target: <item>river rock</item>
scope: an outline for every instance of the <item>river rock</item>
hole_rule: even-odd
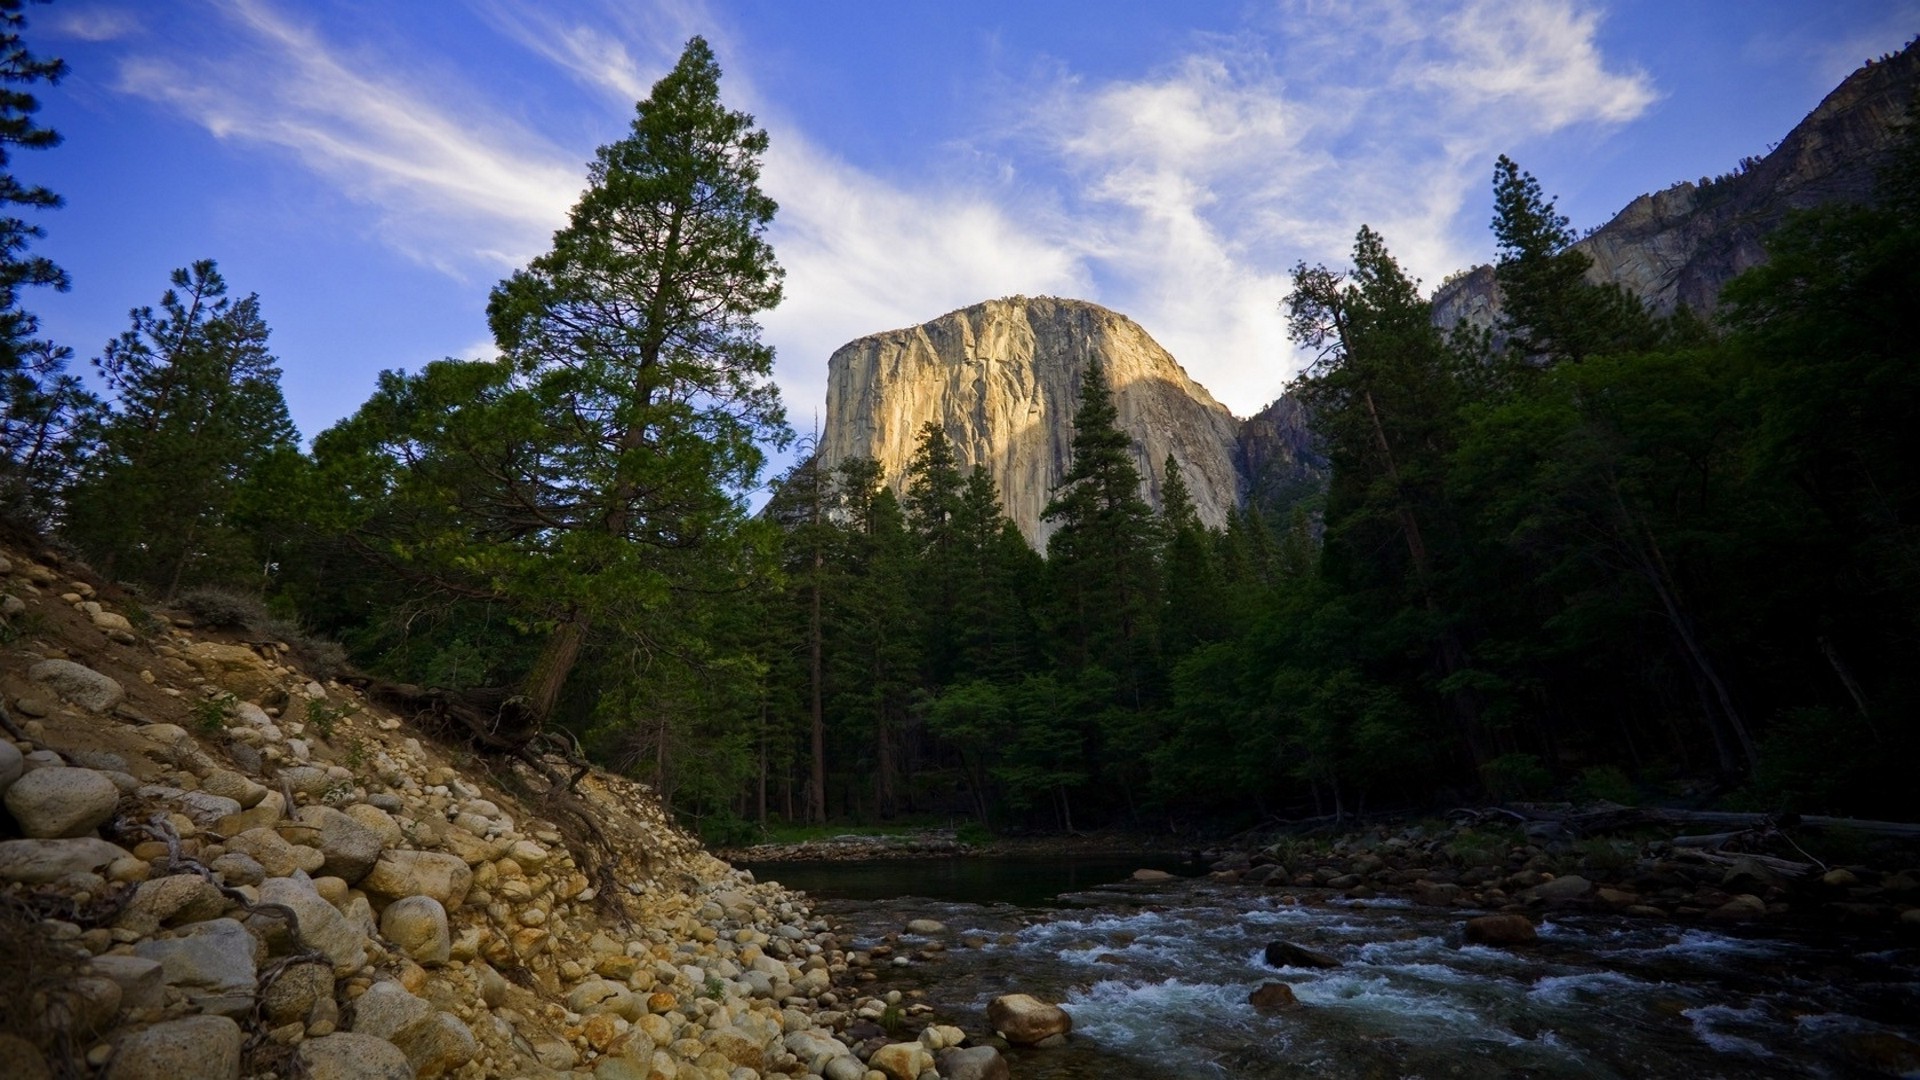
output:
[[[384,980],[372,984],[353,1004],[353,1017],[349,1028],[354,1032],[386,1039],[406,1027],[433,1015],[433,1007],[425,1001],[411,994],[396,981]]]
[[[85,836],[110,819],[120,798],[119,790],[108,777],[92,770],[62,766],[31,770],[7,789],[4,802],[25,835],[30,838],[72,838]]]
[[[195,1016],[154,1025],[119,1041],[104,1077],[108,1080],[232,1080],[240,1075],[243,1035],[237,1023],[224,1016]]]
[[[220,917],[226,909],[227,900],[213,883],[198,875],[189,873],[150,879],[139,884],[115,924],[143,936],[150,935],[162,927],[200,922]]]
[[[1267,982],[1251,992],[1247,1001],[1257,1009],[1268,1010],[1291,1008],[1300,1005],[1290,985],[1282,982]]]
[[[70,874],[98,872],[122,859],[132,858],[129,852],[109,842],[91,837],[56,839],[20,839],[0,841],[0,880],[32,884],[50,883]]]
[[[1331,969],[1341,967],[1340,961],[1328,954],[1282,940],[1275,940],[1266,946],[1264,952],[1265,963],[1277,968],[1288,967]]]
[[[1734,897],[1708,913],[1709,918],[1741,921],[1763,918],[1767,913],[1766,901],[1752,894],[1742,894]]]
[[[885,1044],[874,1051],[868,1061],[868,1066],[885,1074],[888,1080],[915,1080],[925,1071],[936,1068],[934,1056],[919,1042]]]
[[[1009,1065],[996,1047],[989,1046],[978,1046],[964,1049],[956,1048],[948,1049],[937,1055],[939,1074],[946,1080],[1011,1080]]]
[[[213,769],[202,779],[201,789],[209,794],[234,800],[241,809],[251,809],[260,803],[267,795],[269,789],[246,776],[228,769]]]
[[[334,965],[337,974],[345,975],[355,971],[366,962],[366,938],[344,915],[317,892],[310,881],[296,877],[267,879],[260,887],[260,904],[283,904],[294,912],[300,937],[306,946],[323,952]]]
[[[436,1011],[429,1016],[406,1026],[390,1036],[390,1041],[404,1053],[414,1071],[414,1076],[423,1080],[440,1076],[473,1060],[479,1053],[478,1042],[466,1026],[449,1013]]]
[[[323,963],[299,963],[287,967],[270,984],[263,997],[262,1006],[272,1027],[296,1021],[304,1021],[322,997],[331,997],[334,991],[334,980],[330,965]]]
[[[634,1020],[645,1012],[644,1006],[628,988],[602,978],[593,978],[584,982],[569,994],[567,1003],[570,1010],[583,1015],[608,1013]]]
[[[1011,1042],[1030,1046],[1055,1034],[1065,1034],[1071,1030],[1072,1022],[1070,1015],[1057,1005],[1048,1004],[1028,994],[1011,994],[994,998],[988,1005],[987,1013],[991,1026]]]
[[[367,803],[356,803],[346,807],[343,812],[355,821],[374,832],[379,838],[384,848],[398,848],[405,839],[402,828],[387,811]]]
[[[908,933],[925,936],[930,936],[945,933],[948,927],[937,920],[922,918],[912,920],[907,923],[905,928]]]
[[[245,701],[258,703],[278,699],[283,693],[271,668],[249,647],[200,640],[182,651],[182,659],[194,667],[205,677]]]
[[[1173,880],[1176,876],[1166,871],[1154,869],[1147,869],[1143,868],[1132,872],[1131,879],[1137,882],[1163,882]]]
[[[1587,895],[1592,889],[1592,883],[1582,876],[1569,874],[1543,882],[1524,891],[1520,898],[1528,903],[1557,903],[1573,900]]]
[[[472,872],[465,861],[456,856],[443,853],[408,850],[389,850],[382,853],[360,885],[368,893],[388,899],[397,899],[417,895],[431,896],[450,910],[457,908],[464,900],[472,881]]]
[[[125,690],[116,680],[81,664],[65,660],[55,659],[42,661],[29,668],[28,677],[33,681],[43,683],[61,697],[92,712],[105,713],[124,700]]]
[[[299,809],[295,815],[297,822],[315,829],[315,845],[325,857],[322,867],[322,873],[341,878],[350,884],[356,883],[366,876],[378,859],[385,845],[381,835],[344,812],[329,806],[309,805]]]
[[[50,1028],[85,1039],[110,1027],[122,1007],[123,991],[120,984],[98,973],[64,977],[44,992],[44,1015]]]
[[[133,955],[107,954],[92,958],[88,966],[93,973],[112,980],[121,987],[123,1008],[131,1009],[160,1008],[164,1003],[165,978],[163,968],[157,961]]]
[[[23,775],[25,768],[23,755],[12,742],[0,738],[0,797],[4,797],[7,790]]]
[[[1468,920],[1463,929],[1463,939],[1469,943],[1492,945],[1515,945],[1537,941],[1537,932],[1532,922],[1522,915],[1509,913],[1486,915]]]
[[[410,958],[423,964],[438,965],[448,961],[451,950],[451,939],[446,910],[439,901],[429,896],[411,896],[393,902],[380,914],[380,933]],[[576,1007],[574,1012],[586,1012]]]
[[[252,1006],[259,957],[264,950],[239,922],[229,917],[189,925],[172,938],[148,940],[135,944],[134,955],[160,962],[167,985],[187,993],[202,1011],[228,1016],[243,1014]]]
[[[337,1032],[317,1038],[308,1039],[300,1044],[296,1056],[306,1080],[413,1080],[414,1070],[405,1053],[388,1040],[355,1032]]]
[[[289,876],[297,871],[318,872],[324,862],[324,855],[317,849],[291,844],[270,828],[256,827],[247,829],[229,837],[226,846],[229,852],[237,852],[247,855],[260,864],[267,876],[276,878]]]

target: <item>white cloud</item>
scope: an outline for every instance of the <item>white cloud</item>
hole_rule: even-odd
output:
[[[1493,156],[1520,140],[1583,123],[1618,124],[1639,115],[1655,97],[1644,74],[1610,69],[1595,44],[1598,15],[1571,0],[1516,4],[1474,0],[1449,8],[1408,3],[1288,4],[1267,25],[1230,37],[1199,38],[1187,54],[1148,77],[1095,84],[1065,76],[1013,139],[1015,156],[1049,155],[1060,165],[1068,218],[1099,225],[1061,238],[1093,264],[1103,286],[1101,300],[1134,316],[1224,402],[1243,414],[1264,405],[1298,366],[1277,309],[1293,261],[1341,263],[1360,223],[1373,224],[1410,269],[1432,282],[1485,249],[1477,221],[1468,241],[1459,230],[1460,213],[1489,173]]]
[[[137,31],[141,24],[137,15],[125,9],[99,5],[58,12],[51,27],[56,34],[89,42],[111,41],[125,37]]]
[[[349,196],[382,211],[379,236],[415,257],[460,278],[481,267],[489,277],[536,254],[581,187],[583,170],[576,156],[498,116],[473,116],[448,103],[458,91],[432,95],[391,77],[368,73],[376,66],[344,55],[315,32],[293,22],[258,0],[225,0],[221,29],[238,33],[220,49],[202,49],[197,56],[136,56],[123,61],[118,77],[121,90],[161,103],[193,119],[219,138],[267,143],[290,152]]]
[[[1445,8],[1413,0],[1284,3],[1255,15],[1238,34],[1193,37],[1155,72],[1099,82],[1060,68],[1009,87],[1001,103],[973,119],[970,141],[919,153],[884,175],[850,165],[752,82],[753,59],[696,0],[641,5],[603,0],[563,10],[481,1],[478,9],[494,28],[598,95],[617,125],[698,27],[708,34],[727,71],[726,100],[755,113],[773,136],[763,183],[782,206],[771,237],[787,272],[787,301],[765,319],[790,409],[802,424],[824,398],[825,357],[858,335],[925,321],[961,305],[1012,293],[1079,295],[1133,315],[1229,406],[1246,414],[1272,398],[1296,366],[1277,308],[1295,260],[1341,262],[1359,223],[1374,224],[1413,271],[1432,282],[1486,249],[1481,221],[1462,233],[1462,210],[1484,187],[1495,152],[1578,124],[1617,125],[1638,116],[1654,98],[1646,76],[1608,63],[1595,42],[1599,16],[1583,0],[1461,1]],[[125,62],[122,87],[182,112],[223,138],[276,145],[384,217],[378,236],[464,279],[495,274],[541,250],[580,186],[585,151],[533,133],[469,85],[401,79],[394,55],[343,49],[261,0],[220,0],[227,47]]]

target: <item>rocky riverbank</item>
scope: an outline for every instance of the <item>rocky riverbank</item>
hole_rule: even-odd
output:
[[[1677,843],[1671,835],[1579,836],[1549,820],[1520,823],[1478,814],[1456,820],[1373,827],[1332,835],[1286,835],[1248,848],[1207,851],[1214,880],[1282,890],[1309,889],[1361,901],[1384,895],[1405,897],[1427,905],[1536,915],[1548,911],[1595,911],[1659,919],[1735,922],[1817,922],[1920,934],[1920,854],[1907,844],[1843,838],[1849,856],[1816,860],[1784,834],[1770,828],[1715,836],[1710,847]]]
[[[9,1076],[186,1077],[594,1077],[600,1080],[743,1080],[775,1074],[843,1080],[939,1076],[933,1055],[963,1037],[937,1030],[896,1051],[885,1037],[854,1053],[842,1033],[888,1005],[835,988],[849,976],[848,954],[803,898],[729,867],[669,821],[645,786],[595,769],[568,784],[558,763],[481,761],[337,682],[318,680],[290,663],[287,645],[200,631],[183,613],[146,609],[78,569],[13,550],[0,552],[0,695],[9,736],[0,746],[0,1054]]]

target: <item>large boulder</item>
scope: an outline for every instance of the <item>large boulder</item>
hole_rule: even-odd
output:
[[[118,860],[130,857],[130,853],[114,844],[92,837],[54,839],[21,839],[0,841],[0,880],[30,884],[50,883],[73,873],[97,872]]]
[[[237,920],[222,918],[190,925],[170,938],[143,941],[134,946],[134,955],[159,962],[168,986],[184,992],[200,1010],[230,1017],[248,1012],[252,1007],[259,961],[265,949]]]
[[[260,887],[260,904],[282,904],[294,913],[300,938],[307,947],[319,950],[333,963],[336,973],[344,975],[358,970],[367,961],[366,938],[343,914],[316,891],[311,881],[297,877],[268,879]]]
[[[63,698],[92,712],[105,713],[124,700],[125,690],[116,680],[81,664],[65,660],[55,659],[42,661],[32,666],[27,673],[30,679],[44,684]]]
[[[158,1024],[120,1040],[105,1074],[105,1080],[230,1080],[239,1076],[243,1041],[240,1027],[226,1016],[194,1016]]]
[[[1532,922],[1523,915],[1507,913],[1481,916],[1468,920],[1463,929],[1463,938],[1468,943],[1503,946],[1529,943],[1537,940],[1537,932]]]
[[[200,922],[221,917],[228,902],[217,886],[197,874],[179,874],[142,881],[116,920],[116,925],[143,936],[150,935],[162,927]]]
[[[463,902],[472,882],[472,872],[465,861],[456,856],[443,853],[408,850],[389,850],[382,853],[370,871],[360,882],[360,887],[370,894],[392,900],[418,895],[430,896],[449,909],[455,909]]]
[[[626,987],[602,978],[593,978],[582,983],[569,994],[567,1004],[570,1011],[584,1015],[608,1013],[635,1020],[645,1013],[645,1005]]]
[[[935,1059],[923,1044],[916,1042],[883,1045],[874,1051],[868,1062],[869,1067],[881,1071],[890,1080],[916,1080],[923,1072],[936,1068]]]
[[[1011,994],[994,998],[988,1005],[988,1018],[992,1027],[1013,1043],[1031,1045],[1057,1034],[1065,1034],[1071,1030],[1072,1022],[1070,1015],[1057,1005],[1048,1004],[1028,994]]]
[[[183,659],[199,671],[201,675],[243,700],[253,702],[277,701],[284,695],[277,677],[270,666],[253,650],[244,646],[202,641],[189,646],[182,652]]]
[[[317,849],[291,844],[270,828],[253,827],[230,836],[226,844],[227,850],[247,855],[259,863],[268,877],[286,877],[298,871],[318,872],[324,863],[324,855]]]
[[[325,805],[309,805],[299,809],[295,816],[297,822],[313,830],[311,846],[318,848],[325,858],[322,868],[323,874],[339,877],[351,884],[357,883],[371,870],[386,845],[380,834],[344,812]]]
[[[415,1077],[425,1080],[441,1076],[474,1060],[480,1054],[478,1042],[467,1027],[452,1014],[436,1011],[429,1016],[406,1026],[393,1034],[389,1040],[404,1053],[414,1070]]]
[[[89,970],[96,975],[112,980],[122,989],[122,1006],[129,1009],[160,1008],[164,1003],[165,978],[163,969],[157,961],[132,955],[106,954],[93,958],[89,963]]]
[[[9,741],[0,738],[0,797],[4,796],[6,792],[24,773],[24,758],[20,750]]]
[[[1290,985],[1282,982],[1266,982],[1249,994],[1248,1002],[1256,1008],[1265,1011],[1285,1009],[1297,1006],[1299,1003]]]
[[[350,1028],[353,1032],[388,1039],[404,1028],[432,1015],[435,1010],[429,1003],[413,995],[397,982],[388,979],[372,984],[353,1004],[353,1015]]]
[[[405,1053],[385,1039],[354,1032],[338,1032],[309,1040],[300,1043],[296,1056],[306,1080],[413,1080],[414,1070]]]
[[[1527,903],[1563,903],[1583,897],[1592,891],[1592,884],[1585,877],[1570,874],[1557,877],[1525,890],[1520,896]]]
[[[1289,967],[1325,969],[1332,969],[1341,966],[1340,961],[1328,954],[1282,940],[1275,940],[1265,947],[1264,958],[1267,965],[1278,968]]]
[[[31,838],[68,838],[87,836],[111,817],[120,797],[119,790],[107,776],[89,769],[54,766],[37,769],[24,775],[7,790],[4,801],[24,834]]]
[[[451,938],[446,910],[439,901],[429,896],[411,896],[392,902],[380,915],[380,932],[402,952],[419,963],[430,965],[444,964],[450,958]],[[587,1011],[576,1007],[575,1012]]]
[[[240,773],[226,769],[213,769],[202,780],[200,789],[209,794],[234,800],[241,809],[250,809],[259,804],[268,794],[268,789],[263,785]]]
[[[978,1046],[963,1049],[951,1047],[937,1056],[939,1074],[946,1080],[1010,1080],[1011,1076],[1008,1064],[997,1048],[990,1046]]]

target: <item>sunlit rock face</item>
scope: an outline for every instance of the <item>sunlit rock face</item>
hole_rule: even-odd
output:
[[[1920,49],[1912,47],[1856,70],[1766,155],[1737,173],[1704,183],[1682,182],[1657,193],[1640,195],[1604,225],[1575,245],[1593,259],[1589,280],[1616,283],[1641,297],[1654,311],[1665,314],[1681,304],[1703,314],[1714,310],[1721,288],[1737,274],[1765,260],[1764,238],[1793,210],[1835,203],[1861,203],[1873,198],[1876,177],[1897,137],[1896,128],[1920,80]],[[1480,327],[1494,324],[1500,301],[1491,269],[1480,267],[1451,279],[1434,294],[1436,324],[1449,327],[1462,320]]]
[[[829,467],[856,456],[877,459],[887,482],[902,491],[923,424],[935,420],[952,440],[963,471],[980,464],[994,476],[1009,516],[1036,546],[1043,546],[1053,527],[1040,516],[1067,472],[1079,389],[1089,366],[1098,359],[1114,392],[1121,427],[1129,434],[1143,478],[1143,496],[1159,507],[1168,455],[1178,462],[1203,522],[1222,528],[1245,490],[1237,465],[1240,422],[1130,318],[1091,303],[1067,299],[1015,297],[982,302],[919,326],[866,336],[839,348],[830,359],[828,400],[819,453]]]

